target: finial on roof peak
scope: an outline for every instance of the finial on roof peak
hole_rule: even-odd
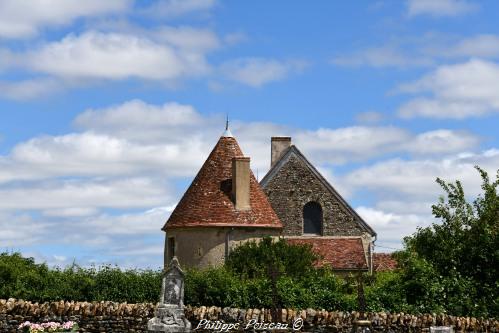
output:
[[[225,130],[223,134],[223,137],[233,137],[233,136],[229,128],[229,118],[227,113],[226,119],[226,123]]]

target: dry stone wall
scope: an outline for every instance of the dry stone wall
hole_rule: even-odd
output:
[[[69,302],[65,301],[55,302],[36,303],[20,300],[0,300],[0,332],[18,332],[17,327],[24,321],[38,322],[74,320],[81,326],[80,332],[147,332],[147,322],[153,315],[155,304],[149,303],[133,304],[110,302]],[[499,319],[481,319],[466,317],[459,317],[442,314],[413,315],[401,313],[381,313],[367,313],[367,318],[373,322],[371,332],[426,332],[430,326],[453,326],[456,332],[499,332]],[[310,309],[302,310],[283,309],[281,315],[281,322],[291,324],[295,319],[300,318],[305,322],[303,332],[351,332],[353,325],[360,317],[359,312],[349,312],[317,310]],[[236,322],[246,323],[253,319],[259,322],[272,322],[270,311],[266,309],[245,309],[210,307],[193,307],[187,306],[185,310],[187,318],[192,322],[194,329],[202,319],[213,321]]]

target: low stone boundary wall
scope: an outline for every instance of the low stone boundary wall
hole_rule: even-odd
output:
[[[131,304],[112,302],[56,302],[34,303],[27,301],[11,299],[7,300],[1,299],[0,304],[0,332],[18,332],[17,328],[23,321],[37,322],[74,320],[80,325],[80,332],[147,332],[147,322],[153,315],[156,304],[150,303]],[[499,333],[499,319],[481,319],[451,316],[444,314],[438,314],[413,315],[401,313],[382,313],[367,313],[368,319],[372,321],[372,332],[421,332],[432,326],[453,326],[456,332],[486,332]],[[360,317],[358,312],[327,311],[323,310],[317,311],[312,309],[302,310],[282,309],[281,323],[289,323],[290,327],[295,319],[300,318],[304,321],[304,332],[351,332],[353,324]],[[260,322],[272,322],[270,311],[266,309],[245,309],[210,307],[194,307],[186,306],[186,316],[193,323],[193,330],[203,318],[212,322],[220,321],[248,323],[251,319]]]

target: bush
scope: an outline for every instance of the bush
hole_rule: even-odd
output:
[[[252,241],[244,243],[232,250],[228,257],[225,265],[228,269],[242,278],[250,278],[263,277],[270,278],[271,270],[279,275],[283,275],[295,278],[305,277],[314,270],[314,262],[319,258],[312,250],[310,245],[292,245],[282,238],[277,241],[273,241],[271,237],[265,237],[259,242]]]
[[[98,268],[83,268],[75,264],[64,269],[56,268],[50,270],[46,264],[36,264],[33,258],[24,258],[18,253],[0,253],[0,298],[19,298],[34,301],[54,301],[58,300],[91,301],[99,301],[103,300],[121,302],[125,301],[132,302],[158,302],[161,285],[161,272],[149,270],[121,270],[117,267],[105,266]]]

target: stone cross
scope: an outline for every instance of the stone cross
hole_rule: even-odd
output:
[[[184,311],[184,305],[183,301],[184,295],[184,279],[185,277],[183,271],[180,269],[178,260],[175,256],[170,263],[168,269],[163,273],[161,293],[160,298],[160,302],[155,311],[155,317],[148,321],[148,333],[157,333],[164,332],[175,333],[190,332],[191,326],[190,322],[185,318]]]

